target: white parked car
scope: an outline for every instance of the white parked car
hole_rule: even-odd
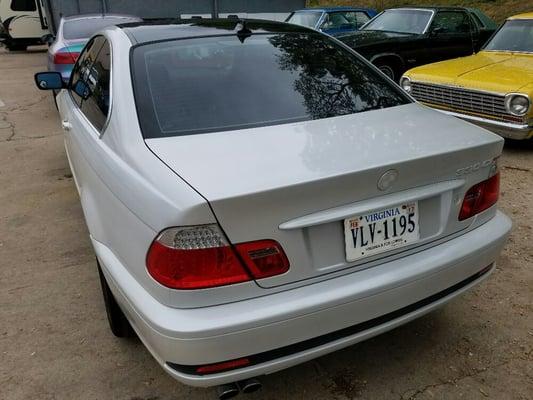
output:
[[[498,160],[504,140],[487,131],[417,104],[378,70],[340,42],[307,28],[267,21],[197,20],[173,24],[128,24],[106,29],[91,39],[76,62],[69,85],[63,86],[60,73],[37,73],[36,82],[40,89],[63,89],[58,98],[67,152],[102,275],[103,291],[112,330],[119,337],[134,330],[166,372],[185,384],[204,387],[224,384],[221,399],[259,387],[254,379],[342,348],[398,326],[437,308],[486,278],[492,270],[512,225],[509,219],[495,208],[499,193]]]

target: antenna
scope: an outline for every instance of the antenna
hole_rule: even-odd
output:
[[[252,30],[248,29],[246,20],[242,19],[240,19],[237,23],[234,29],[235,30],[237,31],[237,35],[242,44],[243,42],[244,44],[244,40],[251,36],[252,36]]]

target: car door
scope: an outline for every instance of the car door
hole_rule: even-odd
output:
[[[68,89],[60,94],[59,105],[62,118],[62,126],[65,132],[65,145],[70,164],[78,189],[82,203],[84,202],[86,185],[91,178],[87,162],[94,157],[94,153],[98,151],[100,137],[105,130],[110,102],[110,45],[103,36],[98,36],[90,40],[77,61],[72,74]]]
[[[433,20],[428,31],[429,51],[429,62],[433,62],[465,56],[473,54],[474,50],[474,40],[476,39],[472,30],[472,22],[467,12],[460,10],[444,10],[438,11]]]

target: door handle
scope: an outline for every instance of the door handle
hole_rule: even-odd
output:
[[[63,120],[61,124],[63,129],[66,131],[70,131],[72,127],[71,123],[67,120]]]

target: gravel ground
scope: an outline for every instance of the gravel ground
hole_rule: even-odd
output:
[[[214,399],[213,391],[185,387],[167,376],[137,340],[120,340],[113,337],[108,329],[93,255],[78,198],[64,152],[59,121],[51,96],[34,88],[33,73],[45,67],[45,52],[9,53],[0,51],[0,399],[122,399],[127,400]],[[507,143],[501,163],[503,185],[500,207],[514,220],[514,229],[495,272],[488,281],[444,308],[400,328],[344,350],[264,378],[262,391],[247,397],[256,399],[531,399],[533,391],[533,318],[532,314],[533,284],[533,146]]]

